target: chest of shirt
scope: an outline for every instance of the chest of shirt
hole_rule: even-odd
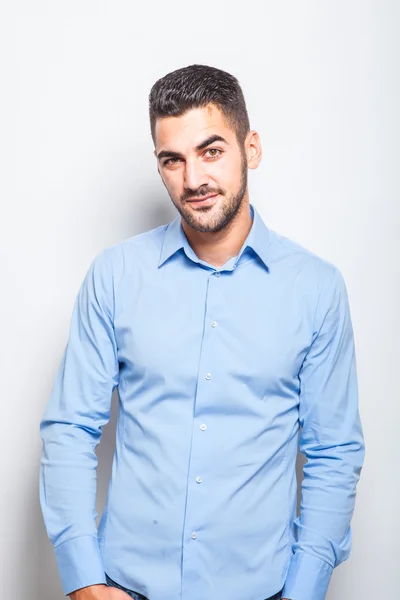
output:
[[[223,271],[218,275],[215,271],[192,264],[183,269],[172,261],[149,273],[139,269],[127,273],[119,284],[115,302],[115,331],[122,376],[132,383],[150,387],[164,381],[176,389],[195,390],[199,380],[205,379],[210,387],[218,385],[228,386],[231,395],[245,388],[261,399],[277,393],[294,393],[298,387],[298,372],[312,339],[312,323],[315,304],[312,292],[294,271],[270,273],[256,260],[248,260],[239,264],[236,270]]]

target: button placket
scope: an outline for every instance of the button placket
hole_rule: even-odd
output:
[[[222,280],[216,279],[221,277],[221,272],[215,272],[208,275],[204,304],[205,310],[202,333],[203,337],[201,344],[194,412],[194,418],[197,423],[194,428],[191,449],[189,476],[190,484],[188,490],[186,502],[185,537],[188,544],[183,551],[183,590],[189,580],[195,558],[199,547],[201,550],[202,532],[201,528],[206,514],[207,499],[209,491],[207,484],[207,470],[212,462],[212,457],[210,456],[208,428],[212,423],[208,421],[209,407],[213,405],[214,388],[216,371],[214,373],[215,359],[215,347],[218,322],[216,318],[219,313],[221,303],[220,298]]]

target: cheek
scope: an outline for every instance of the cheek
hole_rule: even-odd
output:
[[[227,190],[233,189],[240,185],[241,179],[241,173],[242,167],[240,161],[226,161],[220,160],[218,164],[212,165],[209,170],[210,177],[221,187]]]
[[[181,172],[180,174],[177,169],[176,171],[165,173],[163,177],[164,182],[170,193],[175,196],[181,194],[183,183],[183,178]]]

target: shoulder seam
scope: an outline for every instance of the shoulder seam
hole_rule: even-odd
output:
[[[333,267],[334,271],[337,269],[336,265],[323,257],[318,255],[310,250],[300,247],[296,247],[299,245],[295,242],[292,242],[297,245],[294,248],[283,239],[280,239],[280,236],[274,236],[276,241],[286,248],[290,249],[294,253],[298,252],[299,253],[307,256],[315,260],[320,264],[324,263],[329,266]]]
[[[136,242],[140,238],[155,234],[160,235],[165,231],[169,224],[164,224],[152,229],[136,234],[106,247],[108,248],[112,248],[124,246],[124,245]]]

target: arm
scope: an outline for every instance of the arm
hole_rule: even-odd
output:
[[[364,458],[365,448],[358,407],[358,397],[355,352],[352,326],[346,288],[342,275],[337,269],[332,273],[323,276],[318,304],[316,309],[313,341],[299,373],[300,385],[300,397],[299,418],[302,429],[300,440],[300,451],[307,456],[302,487],[300,514],[294,521],[295,541],[282,596],[292,600],[324,600],[333,569],[349,557],[351,546],[351,530],[350,523],[354,509],[356,490]]]
[[[102,427],[109,420],[112,392],[118,383],[119,367],[113,325],[113,296],[112,277],[108,262],[107,250],[103,250],[93,261],[81,285],[73,309],[68,342],[63,354],[53,389],[40,425],[42,448],[40,471],[40,501],[47,533],[54,546],[64,594],[68,594],[79,588],[106,582],[98,545],[95,507],[97,458],[94,450],[100,439]]]

